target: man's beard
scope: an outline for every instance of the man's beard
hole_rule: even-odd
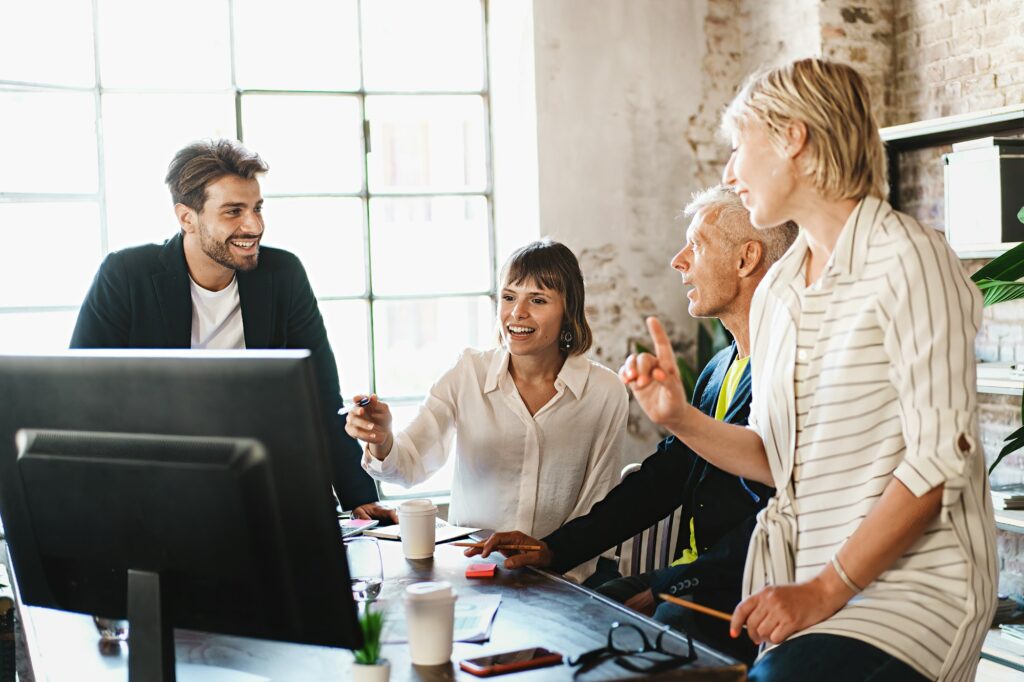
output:
[[[199,225],[200,247],[207,256],[225,268],[245,272],[255,269],[258,263],[259,247],[257,242],[256,253],[250,256],[239,256],[232,253],[231,248],[227,242],[233,239],[245,238],[241,235],[233,235],[223,242],[216,241],[204,224],[200,220]]]

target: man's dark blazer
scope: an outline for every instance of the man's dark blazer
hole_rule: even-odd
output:
[[[749,482],[719,469],[701,458],[678,439],[670,437],[660,443],[656,452],[646,459],[639,470],[626,477],[584,516],[576,518],[543,539],[554,553],[553,570],[563,572],[613,547],[654,524],[683,506],[676,552],[690,546],[689,518],[693,517],[699,559],[692,563],[659,571],[653,586],[654,592],[691,593],[694,580],[710,589],[736,596],[729,610],[739,601],[742,572],[755,516],[775,491],[761,483]],[[706,414],[714,416],[720,389],[736,352],[735,343],[715,355],[702,372],[694,389],[693,404]],[[744,371],[725,418],[728,423],[745,425],[748,421],[751,397],[749,365]]]
[[[336,412],[342,405],[336,364],[312,289],[300,261],[289,252],[261,246],[258,265],[253,271],[236,273],[246,349],[310,349],[330,445],[335,490],[343,506],[349,509],[378,499],[375,483],[360,466],[361,447],[344,432],[344,421]],[[161,245],[151,244],[126,249],[109,254],[98,271],[81,308],[71,340],[71,348],[191,348],[192,300],[182,237],[179,233]]]

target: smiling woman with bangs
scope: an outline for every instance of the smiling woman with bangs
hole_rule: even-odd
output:
[[[418,484],[442,468],[454,448],[456,460],[448,520],[454,524],[485,528],[518,527],[539,538],[588,511],[616,482],[628,410],[626,390],[613,372],[584,357],[593,337],[584,312],[585,298],[583,278],[575,255],[563,244],[539,240],[515,251],[502,269],[497,322],[502,346],[491,350],[465,349],[456,364],[435,383],[412,423],[404,431],[393,433],[389,406],[372,395],[369,405],[355,409],[348,416],[346,432],[366,443],[363,466],[376,479],[406,486]],[[569,575],[579,581],[593,573],[593,561],[571,570]]]

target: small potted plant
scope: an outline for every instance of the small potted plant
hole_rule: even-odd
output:
[[[388,682],[390,675],[390,663],[385,659],[380,659],[381,643],[381,638],[384,622],[384,615],[382,610],[374,609],[368,604],[359,616],[359,622],[363,637],[364,644],[361,648],[354,651],[355,661],[353,667],[353,681],[358,682]]]

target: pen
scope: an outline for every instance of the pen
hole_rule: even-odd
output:
[[[730,614],[689,601],[678,598],[671,595],[662,593],[657,596],[662,599],[671,603],[709,615],[731,623],[732,618]],[[741,627],[746,628],[746,624]]]
[[[357,407],[364,407],[370,404],[370,397],[364,397],[358,401],[354,403],[344,407],[338,410],[338,415],[346,415],[350,412]]]
[[[504,549],[526,551],[537,551],[541,550],[541,545],[519,544],[499,544],[492,549],[496,550],[500,550]],[[485,543],[481,542],[474,543],[470,542],[453,542],[451,546],[474,548],[480,549],[484,547]]]

